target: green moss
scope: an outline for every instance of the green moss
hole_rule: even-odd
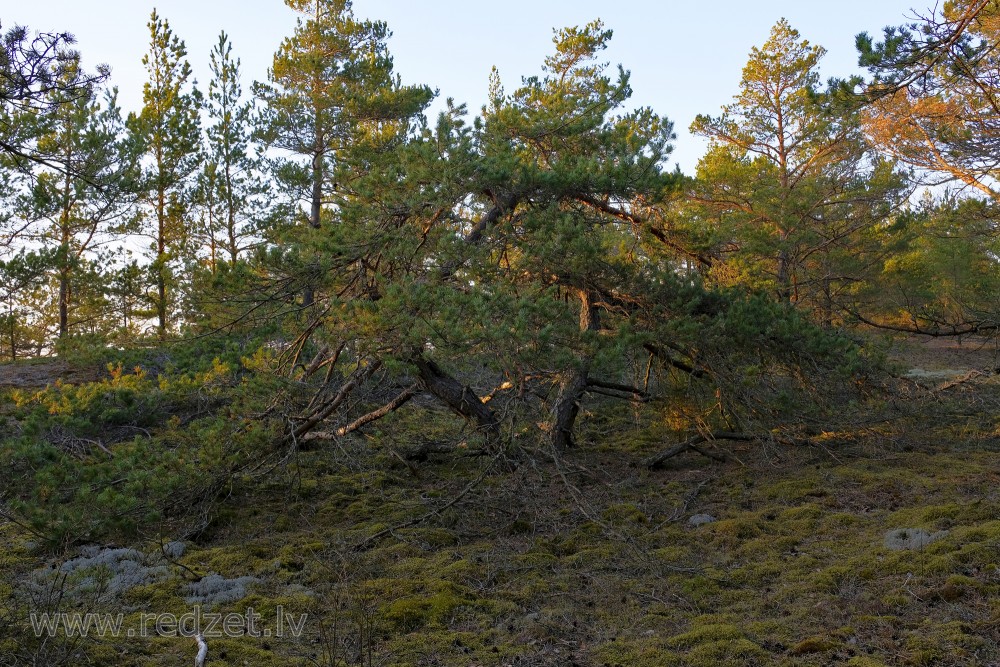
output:
[[[605,642],[593,649],[591,664],[621,667],[680,667],[686,664],[680,657],[670,654],[652,642],[643,641],[617,640],[613,642]]]
[[[912,596],[901,591],[894,590],[882,595],[879,599],[880,603],[890,610],[899,612],[904,611],[911,606]]]
[[[680,584],[682,594],[696,604],[707,606],[715,601],[721,593],[722,589],[718,581],[707,576],[701,575],[695,575],[682,580]]]
[[[604,546],[582,549],[564,558],[563,561],[569,566],[578,568],[590,565],[598,565],[605,563],[612,562],[620,549],[617,546],[608,545]]]
[[[270,541],[228,545],[224,547],[201,550],[187,554],[182,559],[182,563],[197,570],[218,573],[226,577],[253,576],[273,572],[276,558],[283,563],[304,563],[301,547],[286,547],[279,549]]]
[[[427,549],[436,549],[453,546],[458,543],[458,538],[456,534],[444,528],[423,528],[419,529],[412,529],[401,534],[408,539],[414,541]]]
[[[301,479],[293,489],[299,498],[307,498],[315,496],[320,490],[320,482],[316,479]]]
[[[865,523],[864,519],[856,515],[847,513],[836,512],[826,515],[823,519],[822,524],[824,528],[834,530],[848,528],[854,529]]]
[[[759,536],[762,532],[760,526],[754,517],[748,516],[739,518],[724,519],[706,525],[707,532],[712,536],[713,546],[722,549],[734,549],[742,542]]]
[[[177,580],[170,580],[133,588],[124,595],[125,601],[142,609],[159,613],[173,613],[180,614],[190,611],[190,606],[184,600],[180,588],[183,584]]]
[[[692,553],[690,548],[686,546],[676,545],[656,549],[651,552],[652,556],[667,563],[676,563],[683,562],[689,559]]]
[[[393,601],[384,612],[383,616],[397,631],[406,632],[417,630],[426,623],[429,615],[430,605],[426,598],[420,597],[408,597]]]
[[[931,532],[953,528],[957,525],[966,524],[990,519],[996,516],[997,508],[989,504],[978,501],[969,504],[953,503],[942,505],[934,505],[927,507],[914,507],[897,510],[886,519],[887,524],[895,526],[908,526],[925,527]]]
[[[468,602],[451,590],[442,590],[430,596],[414,596],[402,598],[391,603],[383,613],[383,617],[399,632],[411,632],[419,629],[428,624],[439,625],[446,624],[456,609]]]
[[[666,639],[666,645],[675,648],[690,648],[704,643],[733,641],[746,638],[744,632],[737,625],[721,624],[714,624],[697,625],[690,631]]]
[[[827,593],[839,593],[845,585],[856,579],[858,573],[856,568],[850,565],[836,565],[825,569],[818,573],[813,579],[813,583],[817,589]]]
[[[510,559],[515,567],[529,569],[544,568],[549,567],[556,563],[558,559],[555,555],[547,551],[533,550],[525,553],[512,555]]]
[[[687,653],[685,662],[692,667],[741,667],[758,662],[765,662],[770,658],[769,653],[757,644],[749,640],[743,638],[727,641],[714,641],[698,645]]]
[[[467,584],[472,580],[480,576],[481,572],[481,566],[468,559],[459,559],[445,566],[435,573],[445,580],[460,584]]]
[[[441,590],[429,599],[429,613],[428,617],[430,622],[437,625],[446,625],[455,611],[460,607],[467,604],[468,600],[451,590]]]
[[[762,491],[762,496],[767,499],[787,503],[800,502],[810,498],[822,497],[827,495],[827,491],[821,486],[818,480],[803,477],[796,479],[783,480],[766,486]]]
[[[381,663],[398,667],[431,664],[455,666],[474,664],[492,667],[499,667],[501,658],[511,660],[523,651],[523,647],[494,644],[489,638],[473,632],[461,632],[426,628],[418,632],[393,637],[380,643],[385,658]],[[478,660],[473,656],[483,656]]]
[[[780,514],[778,520],[779,524],[784,526],[790,523],[796,524],[796,530],[806,530],[810,529],[816,525],[816,521],[824,517],[825,513],[821,507],[813,503],[808,503],[783,510]]]
[[[789,651],[792,656],[799,656],[816,653],[824,653],[832,650],[838,647],[839,643],[828,637],[820,636],[813,636],[798,642]]]
[[[639,508],[632,504],[624,503],[610,506],[602,513],[603,518],[613,525],[618,526],[632,524],[643,524],[647,522],[647,517]]]
[[[232,638],[225,638],[213,639],[209,645],[208,659],[205,667],[229,667],[233,665],[250,665],[264,667],[282,667],[289,664],[287,659],[274,653],[270,650],[262,648],[266,640],[243,637],[238,639]],[[195,650],[194,642],[191,642],[191,656]]]
[[[974,631],[968,624],[958,621],[943,623],[935,623],[928,620],[918,628],[914,629],[908,634],[905,644],[906,649],[910,653],[913,664],[933,664],[937,661],[971,656],[988,644],[987,640]]]
[[[426,512],[428,497],[445,503],[478,474],[480,462],[457,458],[421,462],[419,479],[368,447],[390,437],[387,432],[345,440],[344,447],[301,452],[295,469],[267,483],[248,479],[238,483],[213,528],[198,535],[181,562],[196,572],[258,576],[263,582],[234,609],[250,605],[271,615],[277,605],[309,613],[308,638],[267,647],[248,638],[211,643],[210,659],[218,665],[297,664],[308,651],[318,651],[318,619],[339,619],[343,642],[358,646],[360,622],[370,622],[374,664],[456,667],[559,662],[630,667],[749,665],[814,666],[843,663],[852,652],[865,650],[846,665],[998,663],[1000,651],[987,634],[1000,613],[1000,584],[996,580],[1000,526],[993,480],[995,454],[896,453],[888,464],[878,449],[852,450],[835,466],[818,450],[782,449],[783,463],[758,458],[756,448],[739,453],[744,465],[717,466],[692,456],[672,472],[649,473],[621,467],[631,462],[599,441],[566,454],[584,469],[626,475],[629,483],[607,485],[598,476],[578,475],[573,481],[602,514],[599,522],[582,518],[542,459],[510,472],[498,467],[445,516],[387,535],[363,549],[354,549],[366,536]],[[17,543],[16,527],[0,524],[0,617],[23,618],[8,583],[43,564]],[[152,641],[118,659],[140,667],[190,663],[194,643]],[[187,612],[179,579],[135,590],[123,602],[141,610]],[[916,552],[890,552],[881,548],[884,531],[902,526],[949,530],[948,536]],[[682,519],[661,524],[684,504],[723,518],[693,531]],[[102,647],[91,652],[108,665],[116,659]],[[10,641],[0,645],[0,664],[11,654]],[[307,586],[314,594],[285,594],[296,585]],[[877,451],[875,459],[855,458],[856,451]],[[306,481],[303,494],[296,494],[296,475]],[[967,625],[946,623],[960,611]],[[577,647],[556,655],[565,641]]]

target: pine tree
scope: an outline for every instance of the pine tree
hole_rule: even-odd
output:
[[[509,98],[504,96],[497,76],[491,82],[491,105],[476,136],[483,160],[475,196],[484,205],[479,243],[493,247],[491,264],[498,263],[499,277],[521,301],[516,320],[504,329],[516,332],[511,367],[533,368],[535,378],[548,376],[554,387],[547,427],[552,444],[561,448],[573,444],[572,431],[585,392],[600,384],[622,387],[624,342],[619,328],[632,318],[627,312],[639,303],[634,289],[653,274],[639,246],[637,207],[642,200],[656,200],[676,179],[662,168],[671,150],[672,124],[645,108],[621,113],[632,92],[628,73],[620,67],[614,76],[598,58],[613,36],[598,20],[585,26],[554,31],[555,52],[546,59],[542,77],[529,77]],[[473,280],[494,293],[493,279],[478,274]]]
[[[209,56],[212,78],[209,83],[206,104],[207,114],[211,124],[207,129],[207,150],[205,164],[199,175],[197,201],[202,212],[205,240],[209,246],[213,268],[219,251],[225,252],[229,262],[235,263],[251,243],[256,224],[264,214],[261,196],[267,189],[260,175],[260,165],[250,146],[253,107],[251,102],[243,100],[238,59],[233,59],[231,42],[224,31]]]
[[[874,78],[864,86],[864,96],[871,104],[864,115],[866,131],[884,152],[918,169],[935,173],[996,201],[1000,201],[996,155],[1000,146],[1000,58],[997,54],[997,45],[1000,40],[1000,8],[993,0],[956,0],[935,6],[913,24],[885,28],[883,42],[875,42],[866,32],[856,36],[861,64],[867,66]]]
[[[432,95],[426,87],[402,87],[392,72],[392,60],[385,46],[389,33],[385,23],[355,19],[350,0],[285,0],[288,6],[301,14],[294,34],[285,40],[276,54],[269,75],[269,85],[257,85],[257,94],[266,104],[260,136],[267,146],[285,151],[293,157],[293,162],[283,164],[276,174],[282,186],[296,193],[296,199],[307,206],[307,226],[316,231],[322,227],[325,206],[328,215],[334,211],[345,184],[338,183],[337,172],[347,159],[344,155],[377,136],[381,125],[407,119],[424,109]],[[315,298],[313,280],[308,279],[303,291],[304,305],[311,305]],[[315,274],[318,269],[315,259],[305,263]],[[342,174],[347,179],[353,178],[350,172]]]
[[[52,251],[29,251],[22,249],[15,254],[6,255],[0,261],[0,348],[8,360],[15,361],[20,357],[37,355],[50,340],[44,324],[44,314],[39,306],[44,299],[43,295],[46,276],[52,264]]]
[[[771,291],[781,302],[808,303],[822,310],[821,318],[829,322],[841,290],[861,276],[845,275],[840,261],[858,257],[860,233],[886,215],[900,198],[902,182],[891,163],[880,160],[864,139],[858,113],[819,90],[818,65],[826,50],[803,39],[784,19],[773,27],[769,38],[761,48],[754,47],[744,68],[740,91],[719,117],[697,116],[691,132],[711,139],[710,149],[699,163],[695,215],[717,225],[717,255],[725,260],[715,263],[712,275],[721,283]]]
[[[183,41],[174,34],[167,21],[154,11],[148,24],[151,36],[150,49],[143,59],[149,78],[144,85],[142,110],[138,115],[130,114],[127,123],[145,159],[142,190],[143,216],[147,223],[147,233],[152,239],[153,271],[155,278],[155,293],[151,298],[156,313],[158,332],[162,339],[171,327],[176,280],[174,265],[187,251],[190,233],[187,217],[191,180],[199,164],[201,143],[199,112],[202,98],[191,80],[191,68],[186,59],[187,52]]]
[[[69,333],[71,310],[81,305],[82,294],[76,294],[75,275],[93,256],[94,250],[113,241],[123,225],[121,219],[131,200],[129,191],[131,164],[124,148],[122,137],[123,124],[116,100],[116,91],[109,91],[102,105],[96,91],[83,89],[75,82],[82,76],[76,68],[66,68],[64,81],[50,93],[52,112],[45,116],[35,116],[38,149],[49,157],[37,176],[29,202],[30,218],[47,220],[46,226],[36,232],[35,238],[45,246],[55,249],[53,266],[58,287],[58,334],[61,339]],[[82,91],[64,99],[67,89]]]
[[[0,37],[0,116],[28,112],[45,115],[66,101],[81,96],[88,96],[108,78],[110,71],[107,65],[100,65],[95,73],[84,73],[80,67],[80,54],[72,47],[76,39],[69,33],[39,33],[33,36],[27,27],[15,25]],[[35,165],[47,163],[47,155],[34,144],[34,137],[17,124],[4,123],[0,128],[0,156],[7,158],[9,164],[21,170],[30,171]]]

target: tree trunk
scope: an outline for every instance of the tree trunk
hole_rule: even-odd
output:
[[[70,298],[70,242],[71,232],[70,225],[71,205],[70,201],[72,189],[70,172],[67,168],[63,184],[63,202],[60,220],[59,290],[59,338],[65,337],[68,332],[68,313]],[[72,159],[72,150],[66,154],[66,165],[70,164]]]
[[[234,267],[237,262],[239,251],[236,224],[236,207],[233,192],[233,186],[231,170],[229,147],[227,142],[226,151],[225,174],[227,209],[226,222],[227,226],[228,248],[231,262]],[[229,132],[227,128],[227,137]]]
[[[778,299],[783,303],[790,303],[792,294],[792,287],[790,261],[787,250],[783,249],[778,253],[777,264]]]
[[[322,197],[322,190],[324,174],[323,165],[323,158],[325,151],[322,135],[322,128],[319,124],[317,115],[315,146],[312,159],[312,179],[309,226],[314,229],[320,229],[321,223]],[[303,288],[303,306],[308,307],[315,303],[314,288],[310,283]]]
[[[12,307],[8,309],[9,313],[10,329],[10,356],[11,362],[16,362],[17,358],[16,354],[17,350],[16,343],[16,319]]]
[[[65,266],[60,269],[59,274],[59,338],[64,338],[68,332],[68,312],[70,297],[69,270]]]
[[[588,384],[588,373],[591,360],[589,354],[585,353],[578,367],[567,373],[561,383],[559,392],[550,413],[549,436],[551,444],[558,450],[563,450],[574,446],[572,431],[580,409],[580,403]],[[600,329],[599,310],[594,306],[591,294],[585,290],[580,290],[578,294],[580,299],[580,332],[595,331]]]
[[[435,362],[419,355],[412,361],[418,370],[420,381],[424,389],[442,401],[457,414],[476,423],[479,430],[483,432],[489,442],[498,441],[500,433],[500,423],[493,411],[483,403],[477,394],[441,369]]]
[[[580,409],[580,403],[587,386],[587,373],[586,368],[573,370],[561,384],[558,395],[551,411],[549,439],[553,446],[560,451],[576,446],[571,433]]]
[[[167,330],[166,277],[166,194],[164,184],[162,149],[157,145],[156,152],[158,182],[157,187],[157,260],[157,299],[158,335],[161,340],[165,339]]]

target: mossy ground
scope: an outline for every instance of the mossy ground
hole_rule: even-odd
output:
[[[126,628],[143,613],[188,611],[183,585],[207,573],[259,579],[248,597],[213,610],[240,613],[253,606],[266,627],[278,612],[308,615],[302,637],[234,637],[210,640],[209,665],[607,665],[629,667],[747,665],[1000,665],[1000,486],[996,463],[1000,442],[996,414],[975,408],[998,387],[988,378],[958,394],[944,394],[894,420],[826,434],[811,446],[741,444],[729,448],[729,463],[720,463],[692,454],[676,458],[664,470],[648,471],[637,464],[657,447],[654,424],[636,423],[622,406],[600,405],[592,422],[633,448],[609,447],[604,436],[583,430],[580,448],[555,459],[545,449],[526,446],[495,462],[462,447],[414,465],[390,454],[378,433],[338,446],[301,452],[262,483],[236,484],[220,511],[173,566],[175,577],[131,591],[123,600],[93,602],[93,609],[127,605]],[[27,606],[13,589],[48,558],[31,551],[27,536],[10,523],[0,525],[4,582],[0,589],[0,655],[25,664],[44,647],[25,638]],[[196,646],[191,638],[93,638],[73,645],[70,665],[170,665],[191,662]],[[891,551],[882,544],[885,533],[898,527],[948,532],[919,551]],[[686,520],[694,513],[710,513],[718,520],[694,528]],[[413,429],[414,414],[400,414],[399,423]],[[406,435],[385,425],[396,443]],[[482,475],[457,503],[445,506]]]

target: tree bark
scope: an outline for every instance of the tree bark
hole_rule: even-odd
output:
[[[335,412],[358,386],[364,382],[382,366],[381,360],[370,360],[365,364],[361,364],[341,387],[335,397],[317,409],[297,427],[293,430],[292,435],[296,438],[302,437]]]
[[[421,384],[418,382],[408,387],[391,401],[380,408],[366,414],[352,422],[346,426],[337,429],[336,435],[341,437],[350,433],[366,425],[384,417],[398,409],[404,405],[421,391]]]
[[[68,332],[68,314],[70,298],[70,290],[69,267],[65,265],[59,269],[59,338],[64,338]]]
[[[59,271],[59,338],[65,337],[68,332],[68,314],[70,298],[70,267],[69,256],[71,251],[70,246],[71,232],[70,228],[71,202],[71,194],[72,188],[70,172],[67,168],[63,184],[63,204],[60,219],[60,255],[59,260],[60,264]],[[66,164],[70,165],[73,152],[69,151],[66,156]]]
[[[311,167],[312,175],[310,202],[309,226],[313,229],[320,229],[321,225],[323,182],[325,175],[323,159],[326,151],[323,136],[323,129],[318,111],[315,111],[314,144]],[[303,306],[308,307],[313,304],[315,298],[313,285],[307,284],[303,290]]]
[[[656,469],[669,459],[687,451],[694,451],[704,456],[721,462],[726,460],[724,456],[714,455],[699,448],[699,444],[717,440],[748,441],[757,440],[756,436],[746,434],[729,432],[712,433],[710,437],[699,434],[693,436],[685,441],[660,452],[644,461],[643,466],[650,469]]]
[[[792,290],[791,261],[788,251],[783,248],[779,253],[777,259],[777,296],[779,301],[783,303],[790,303],[792,299],[793,289]]]
[[[559,451],[575,446],[572,431],[580,409],[580,403],[588,385],[588,377],[590,358],[588,353],[581,361],[580,366],[568,372],[561,382],[559,393],[552,407],[549,425],[549,436],[551,444]],[[596,331],[600,329],[599,310],[593,303],[592,295],[585,289],[578,292],[580,300],[580,312],[579,325],[581,332]]]
[[[475,422],[478,428],[486,437],[489,442],[494,442],[500,438],[500,423],[494,412],[484,403],[474,391],[446,373],[433,361],[420,355],[412,360],[418,371],[422,387],[443,402],[458,415]]]
[[[559,450],[563,450],[576,446],[571,433],[580,409],[580,402],[587,387],[587,373],[585,368],[572,371],[566,379],[561,384],[559,393],[551,411],[549,439],[552,445]]]
[[[156,243],[157,249],[157,273],[156,277],[157,289],[157,303],[158,333],[160,340],[165,340],[167,328],[166,279],[166,206],[166,195],[164,182],[165,176],[163,151],[158,139],[155,148],[155,157],[157,173],[157,198],[156,205],[157,227]]]

